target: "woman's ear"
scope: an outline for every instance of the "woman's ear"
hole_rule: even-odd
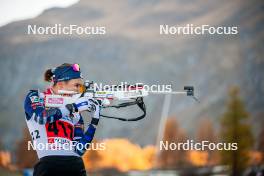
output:
[[[61,82],[57,82],[56,86],[58,90],[59,90],[63,88],[63,83]]]

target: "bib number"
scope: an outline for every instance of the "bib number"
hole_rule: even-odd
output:
[[[39,131],[40,130],[35,130],[30,133],[32,137],[32,141],[33,140],[40,138]]]
[[[70,140],[73,140],[73,125],[72,125],[69,123],[62,121],[58,121],[60,120],[56,121],[55,122],[46,124],[46,129],[48,138],[49,137],[57,137],[66,138]]]

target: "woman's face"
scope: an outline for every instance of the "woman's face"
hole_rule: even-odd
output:
[[[84,84],[83,79],[79,78],[77,79],[72,79],[68,81],[66,81],[58,82],[55,87],[56,87],[56,90],[61,90],[74,91],[80,93],[81,93],[81,91],[83,87]]]

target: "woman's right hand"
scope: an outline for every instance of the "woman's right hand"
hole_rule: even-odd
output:
[[[74,105],[78,110],[80,112],[87,111],[91,112],[95,112],[99,107],[98,107],[99,105],[97,100],[86,97],[82,97],[78,98],[74,104]]]

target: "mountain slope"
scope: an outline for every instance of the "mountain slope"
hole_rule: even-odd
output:
[[[0,132],[4,136],[3,140],[8,145],[20,137],[21,128],[25,126],[23,111],[23,99],[28,90],[34,88],[44,89],[47,85],[42,81],[43,73],[46,69],[65,62],[79,63],[84,74],[87,79],[105,83],[118,83],[122,81],[132,82],[142,82],[148,84],[172,84],[175,90],[181,89],[185,85],[194,85],[201,103],[197,104],[191,99],[179,96],[173,98],[170,110],[170,115],[176,114],[180,124],[190,132],[194,132],[196,126],[194,122],[205,116],[212,118],[216,122],[223,110],[228,87],[232,85],[239,85],[248,109],[254,116],[256,122],[260,121],[257,115],[263,113],[264,100],[262,96],[264,91],[263,78],[263,12],[263,1],[254,1],[246,2],[241,0],[229,1],[185,1],[181,0],[173,1],[118,1],[114,3],[107,1],[82,1],[68,8],[55,8],[47,10],[37,18],[11,23],[0,28],[0,58],[1,100],[0,104],[1,110]],[[143,145],[155,142],[163,100],[163,96],[152,96],[146,98],[148,116],[144,120],[133,123],[126,123],[106,119],[102,120],[97,134],[97,138],[114,137],[127,137],[133,141]],[[75,24],[82,26],[106,26],[107,34],[100,36],[75,36],[27,35],[27,24],[48,26],[56,23],[64,25]],[[212,35],[159,36],[159,25],[164,24],[185,26],[188,22],[196,25],[208,24],[214,26],[239,26],[239,34],[230,36]],[[257,127],[257,123],[253,123]]]

